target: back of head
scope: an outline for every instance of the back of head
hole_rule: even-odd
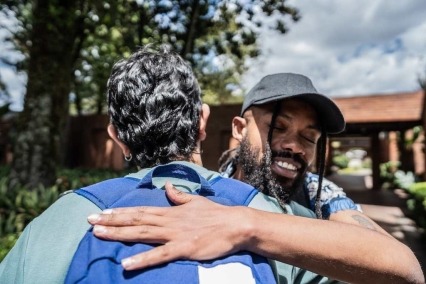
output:
[[[165,46],[161,46],[157,51],[148,46],[132,54],[129,58],[121,60],[114,65],[107,86],[108,105],[110,120],[117,130],[118,138],[129,148],[139,167],[148,167],[169,162],[175,160],[188,160],[195,148],[198,137],[199,119],[201,104],[200,88],[190,66],[178,55],[170,50]]]

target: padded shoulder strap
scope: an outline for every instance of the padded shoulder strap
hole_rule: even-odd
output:
[[[95,204],[102,210],[109,208],[113,204],[123,196],[131,189],[135,189],[140,181],[139,179],[131,178],[117,178],[108,180],[79,189],[74,192],[88,199]]]
[[[110,208],[126,195],[133,194],[130,192],[146,188],[153,189],[152,178],[155,176],[167,176],[176,177],[200,183],[201,187],[197,192],[197,194],[207,197],[217,202],[228,205],[234,205],[247,206],[259,191],[251,186],[234,179],[226,178],[219,176],[213,179],[208,182],[192,169],[185,166],[167,165],[157,167],[148,172],[142,180],[134,178],[118,178],[104,181],[75,191],[78,194],[88,199],[95,204],[102,210]]]
[[[255,188],[238,180],[233,179],[229,178],[225,178],[220,176],[210,180],[210,185],[215,193],[215,197],[218,197],[230,200],[234,205],[248,206],[249,204],[259,191]]]

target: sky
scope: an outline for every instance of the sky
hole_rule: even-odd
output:
[[[245,88],[252,88],[264,75],[282,72],[300,73],[310,77],[318,91],[332,97],[342,97],[414,91],[420,89],[418,78],[426,76],[426,1],[422,0],[292,0],[287,3],[299,9],[301,20],[289,26],[290,31],[282,36],[269,30],[262,33],[261,39],[263,56],[253,63],[243,79]]]
[[[249,71],[243,76],[243,86],[248,89],[254,86],[263,76],[274,73],[287,72],[301,73],[311,78],[318,91],[332,97],[354,96],[414,91],[419,89],[418,78],[426,75],[426,1],[420,0],[289,0],[289,4],[299,9],[301,20],[289,25],[289,32],[283,36],[265,28],[259,39],[263,55],[251,63]],[[11,107],[14,111],[22,109],[22,98],[25,91],[26,76],[18,73],[0,63],[0,75],[7,84],[13,103]],[[6,52],[6,46],[0,42],[0,52]]]

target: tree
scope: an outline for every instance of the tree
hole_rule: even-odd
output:
[[[59,159],[59,153],[58,149],[68,112],[68,96],[70,92],[71,72],[73,65],[72,59],[75,52],[75,45],[77,34],[75,27],[80,18],[74,12],[78,7],[79,2],[72,0],[39,0],[31,3],[31,29],[28,34],[28,62],[27,69],[28,81],[24,104],[24,110],[19,116],[17,126],[17,136],[13,150],[14,156],[9,180],[12,187],[17,184],[24,184],[33,187],[39,184],[49,185],[54,183],[56,175],[56,163]]]
[[[75,113],[101,113],[105,108],[105,102],[103,94],[105,83],[109,74],[109,70],[114,62],[123,55],[128,54],[138,46],[154,42],[168,43],[192,64],[205,94],[205,100],[210,103],[219,103],[235,101],[235,97],[230,95],[232,91],[239,88],[240,79],[246,68],[245,63],[247,58],[258,56],[260,52],[258,48],[257,38],[260,27],[264,24],[264,18],[270,16],[279,16],[275,22],[271,21],[270,27],[276,29],[283,34],[287,31],[283,15],[289,15],[295,22],[299,17],[295,9],[287,7],[283,1],[210,1],[117,1],[104,6],[104,11],[97,11],[98,19],[97,25],[93,32],[87,39],[83,47],[84,52],[81,56],[80,65],[77,69],[76,83],[73,96],[73,109]]]
[[[91,0],[14,0],[2,5],[1,11],[12,11],[22,24],[12,39],[16,47],[26,55],[26,60],[21,65],[28,73],[28,82],[23,111],[19,118],[17,139],[14,144],[14,157],[10,177],[10,185],[25,184],[31,186],[52,184],[55,179],[55,170],[60,158],[60,148],[68,114],[70,98],[76,113],[92,112],[101,113],[105,107],[104,93],[106,81],[113,63],[120,57],[128,55],[138,46],[153,42],[169,43],[172,47],[191,63],[203,88],[213,100],[226,101],[233,89],[238,87],[240,78],[246,68],[246,59],[260,54],[257,39],[260,27],[265,24],[264,18],[276,16],[272,28],[284,33],[286,28],[284,15],[289,15],[293,21],[299,20],[297,10],[286,5],[284,0],[253,1],[223,0],[140,1],[122,0],[113,1]]]
[[[0,76],[0,106],[7,105],[8,107],[9,103],[7,103],[9,99],[9,95],[5,85]],[[1,113],[0,116],[1,118]]]
[[[426,71],[425,69],[425,74],[423,76],[419,77],[418,82],[420,86],[423,90],[425,93],[426,91]]]

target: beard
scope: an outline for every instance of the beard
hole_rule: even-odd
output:
[[[289,203],[291,196],[302,188],[304,178],[308,166],[306,162],[301,156],[290,151],[272,151],[268,143],[265,147],[265,152],[260,159],[260,149],[252,147],[251,144],[245,136],[241,142],[237,163],[241,168],[244,176],[242,180],[256,188],[261,192],[277,199],[281,206],[284,208],[284,204]],[[277,176],[272,173],[271,166],[275,157],[291,158],[298,162],[301,166],[295,179],[290,179]]]

